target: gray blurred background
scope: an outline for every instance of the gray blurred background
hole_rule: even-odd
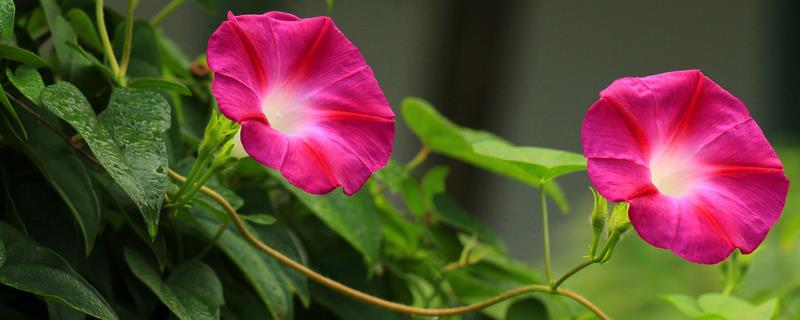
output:
[[[580,152],[579,131],[584,112],[603,88],[619,77],[648,75],[672,70],[697,68],[745,102],[772,142],[800,132],[792,123],[798,119],[797,40],[797,1],[569,1],[335,0],[332,12],[327,9],[324,0],[217,1],[217,12],[212,15],[190,0],[164,23],[164,30],[191,55],[203,53],[209,34],[224,20],[227,9],[239,14],[280,10],[303,16],[331,15],[340,29],[361,49],[399,118],[393,158],[407,162],[420,146],[398,115],[403,97],[416,96],[429,100],[445,115],[460,125],[491,131],[517,144],[550,147]],[[483,219],[504,238],[513,256],[539,264],[541,241],[536,191],[524,185],[439,157],[430,162],[453,165],[447,187],[466,208]],[[578,262],[590,237],[589,227],[575,221],[587,221],[590,198],[586,176],[581,172],[561,179],[573,206],[569,215],[552,214],[555,266],[558,273]],[[601,294],[604,286],[644,280],[633,275],[612,275],[613,265],[627,260],[654,259],[655,263],[669,263],[689,274],[682,278],[678,272],[675,279],[715,284],[713,267],[693,266],[664,252],[648,248],[634,234],[622,244],[630,254],[619,254],[609,267],[600,267],[574,278],[574,287]],[[136,13],[140,16],[153,16],[167,1],[144,0]],[[619,305],[626,295],[617,297],[599,296],[599,305]],[[656,306],[660,292],[647,291]],[[125,2],[120,0],[111,3],[121,11]],[[668,287],[658,286],[662,293],[671,293]],[[587,281],[601,277],[606,281]]]

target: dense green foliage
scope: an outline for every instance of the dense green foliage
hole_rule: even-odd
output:
[[[352,299],[313,282],[253,247],[231,223],[220,205],[200,192],[185,207],[172,204],[180,185],[166,177],[170,169],[186,175],[193,165],[205,126],[215,106],[203,56],[191,61],[158,27],[145,20],[135,20],[127,73],[121,79],[112,67],[97,24],[94,0],[0,1],[0,104],[1,204],[0,235],[0,316],[4,319],[49,318],[58,319],[202,319],[387,319],[406,318]],[[422,307],[445,307],[473,303],[520,286],[546,282],[537,269],[510,257],[498,236],[446,193],[447,166],[417,166],[431,151],[522,182],[534,188],[541,188],[562,211],[568,211],[567,200],[554,178],[586,169],[581,154],[535,147],[518,147],[492,134],[456,126],[421,99],[409,98],[402,105],[402,117],[424,146],[421,156],[407,165],[394,160],[376,174],[359,193],[349,198],[338,190],[326,196],[310,195],[292,186],[274,172],[249,159],[208,179],[207,185],[222,194],[239,212],[259,239],[287,256],[350,286],[395,301]],[[449,319],[592,319],[592,314],[570,298],[537,292],[506,301],[478,312]],[[688,316],[700,319],[770,319],[781,304],[772,296],[757,304],[721,294],[705,294],[698,299],[675,295],[664,297]],[[116,58],[124,56],[126,15],[105,9],[105,23]],[[800,219],[794,219],[786,230],[787,246],[792,246],[800,228]],[[788,317],[798,315],[797,301],[783,310]],[[797,286],[785,293],[797,300]],[[737,270],[737,284],[746,270]],[[578,211],[582,221],[590,214]],[[591,233],[590,224],[580,226]]]

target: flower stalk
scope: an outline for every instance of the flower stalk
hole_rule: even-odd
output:
[[[233,148],[233,138],[239,128],[237,124],[224,117],[214,108],[212,112],[211,118],[204,132],[203,138],[198,148],[198,156],[184,183],[175,195],[173,200],[170,205],[173,209],[173,214],[175,214],[182,208],[186,207],[188,203],[201,188],[210,177],[236,163],[237,159],[231,156],[231,151]]]
[[[95,0],[95,12],[96,16],[99,35],[105,52],[106,57],[111,67],[115,77],[115,81],[119,81],[120,68],[116,59],[108,34],[105,22],[104,15],[104,0]]]
[[[128,3],[125,25],[125,35],[121,60],[118,74],[117,75],[117,82],[123,85],[127,82],[125,77],[130,60],[132,46],[132,42],[134,18],[133,13],[139,2],[138,0],[129,0]]]
[[[548,214],[547,201],[546,194],[543,187],[545,181],[542,181],[539,188],[541,209],[541,215],[543,231],[544,260],[545,266],[545,271],[547,283],[553,285],[553,279],[551,263],[550,243]]]
[[[589,251],[589,256],[594,257],[599,246],[600,238],[605,228],[608,210],[607,200],[601,196],[593,188],[589,188],[593,195],[594,201],[593,211],[591,217],[591,223],[593,231],[593,236]]]

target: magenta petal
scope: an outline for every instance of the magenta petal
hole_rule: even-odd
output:
[[[310,193],[326,193],[341,186],[346,194],[353,194],[361,188],[372,173],[385,166],[391,153],[394,134],[394,115],[373,74],[358,50],[327,17],[301,19],[288,13],[271,12],[261,15],[229,16],[209,40],[208,59],[209,65],[216,74],[213,89],[222,113],[242,124],[242,143],[246,151],[256,160],[272,168],[280,170],[289,182]]]
[[[286,136],[270,127],[265,123],[257,121],[246,121],[242,123],[241,134],[242,145],[250,156],[255,160],[273,169],[279,170],[283,166],[284,159],[287,155],[289,141]]]
[[[275,52],[269,23],[254,23],[258,16],[249,15],[236,17],[229,13],[228,18],[212,35],[209,40],[207,50],[207,61],[210,68],[217,74],[223,74],[240,82],[258,95],[266,88],[268,76],[275,73],[264,60],[269,58],[263,55]]]
[[[782,165],[777,155],[768,142],[758,126],[753,119],[748,117],[746,120],[728,128],[728,129],[710,139],[702,142],[702,145],[695,156],[702,162],[719,166],[727,166],[752,167],[753,169],[764,168],[782,169]],[[736,146],[734,149],[730,146]]]
[[[249,119],[257,119],[265,117],[261,107],[261,99],[247,86],[235,79],[223,74],[217,74],[212,85],[212,90],[218,102],[221,113],[233,120],[239,122]]]
[[[678,210],[672,213],[678,216],[678,221],[671,250],[683,258],[696,263],[711,264],[719,263],[729,256],[735,247],[728,234],[736,230],[725,229],[731,225],[720,224],[718,208],[714,207],[707,207],[687,201],[673,200],[679,202]]]
[[[644,240],[657,247],[671,250],[685,259],[700,263],[716,263],[722,261],[737,247],[744,253],[752,252],[763,240],[780,215],[785,203],[789,183],[784,174],[781,162],[742,102],[699,72],[692,70],[666,73],[642,78],[624,78],[616,81],[601,93],[601,98],[588,110],[582,129],[582,141],[588,161],[588,176],[600,194],[614,201],[630,202],[630,219],[635,229]]]
[[[692,262],[710,264],[719,262],[725,259],[734,248],[721,224],[712,213],[716,208],[703,207],[685,199],[680,199],[659,195],[652,195],[632,200],[629,214],[632,224],[637,232],[645,241],[658,248],[670,249],[680,256]]]
[[[630,114],[630,118],[640,127],[650,143],[656,145],[663,144],[669,137],[685,109],[689,104],[695,93],[697,84],[703,76],[698,70],[686,70],[666,73],[640,78],[629,77],[616,80],[607,88],[600,93],[602,97],[616,102],[621,109]]]
[[[650,142],[633,116],[618,104],[602,97],[590,107],[583,122],[581,137],[584,153],[587,158],[611,158],[629,160],[642,165],[646,165],[649,158]]]
[[[607,199],[617,202],[623,201],[639,196],[651,193],[656,192],[650,181],[650,173],[647,167],[630,160],[626,160],[609,158],[594,158],[588,164],[588,174],[593,185],[595,185],[599,193],[603,194]]]
[[[654,246],[664,249],[670,249],[674,240],[678,224],[679,214],[682,206],[681,203],[671,198],[657,194],[652,194],[630,200],[629,218],[633,226],[642,239]]]
[[[378,117],[356,116],[331,112],[321,117],[318,126],[326,130],[331,139],[334,139],[344,150],[357,156],[364,165],[372,171],[376,171],[385,166],[392,149],[393,143],[394,121],[392,120]]]
[[[327,193],[339,186],[343,186],[345,194],[352,195],[360,189],[372,173],[355,155],[337,145],[326,142],[320,142],[312,138],[290,138],[288,152],[280,171],[290,183],[302,188],[309,193],[320,194]]]

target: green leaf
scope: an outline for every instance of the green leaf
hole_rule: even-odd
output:
[[[97,159],[103,166],[118,185],[128,194],[139,209],[145,220],[149,222],[148,227],[151,236],[155,236],[160,200],[157,204],[149,201],[154,198],[148,195],[135,173],[109,132],[96,120],[94,112],[86,99],[77,88],[66,82],[59,82],[53,85],[46,87],[41,96],[42,104],[50,111],[74,127],[87,143]]]
[[[24,49],[18,47],[5,44],[0,44],[0,58],[3,58],[11,60],[20,62],[25,64],[30,65],[36,68],[48,68],[49,64],[43,59],[34,53]]]
[[[518,180],[532,186],[537,187],[541,185],[540,177],[532,175],[524,169],[512,163],[476,153],[473,149],[474,144],[484,141],[496,141],[505,142],[503,139],[487,132],[473,130],[457,126],[445,118],[424,100],[416,98],[406,98],[402,105],[402,112],[405,121],[413,132],[422,140],[423,144],[432,151],[466,162],[494,173]],[[544,184],[544,189],[556,202],[563,212],[568,210],[568,205],[560,188],[554,180]]]
[[[66,44],[70,42],[77,43],[77,36],[71,25],[62,15],[58,3],[54,0],[40,0],[51,33],[51,37],[58,61],[60,74],[67,80],[77,80],[82,76],[89,65],[89,62],[83,59],[78,59],[74,50]]]
[[[191,62],[190,58],[183,52],[175,42],[164,34],[163,29],[158,29],[157,38],[159,45],[159,52],[165,69],[168,69],[171,74],[181,78],[189,78],[192,76],[189,70],[189,66]]]
[[[13,0],[0,0],[0,39],[8,39],[13,38],[14,32],[15,5]]]
[[[128,87],[136,88],[149,89],[162,90],[174,92],[178,93],[182,95],[191,95],[191,90],[183,84],[179,82],[160,78],[139,78],[131,81]]]
[[[6,251],[4,242],[0,239],[0,269],[2,268],[5,262],[6,258]]]
[[[446,192],[446,180],[449,173],[449,168],[445,166],[436,166],[425,173],[422,180],[421,186],[425,208],[429,210],[434,210],[435,207],[433,201],[434,196]]]
[[[454,269],[444,274],[448,282],[461,303],[474,303],[499,294],[504,291],[527,285],[544,283],[543,277],[537,274],[531,266],[513,259],[500,248],[480,242],[476,242],[469,236],[460,233],[458,238],[462,245],[472,242],[472,249],[469,254],[468,265]],[[553,319],[563,319],[556,314],[569,308],[571,302],[551,295],[538,296],[547,305],[547,309]],[[491,315],[496,319],[502,319],[510,303],[507,301],[483,310],[484,313]]]
[[[433,197],[434,209],[432,212],[436,218],[444,222],[457,228],[476,235],[485,241],[489,242],[496,245],[501,245],[502,243],[499,238],[491,229],[487,227],[479,220],[460,206],[448,194],[440,194]]]
[[[306,280],[295,271],[281,265],[276,260],[255,248],[233,227],[229,226],[227,230],[217,239],[217,246],[239,269],[257,293],[261,300],[268,308],[275,319],[291,319],[293,313],[292,292],[297,293],[301,300],[307,303],[309,298]],[[254,225],[244,222],[247,227],[262,241],[296,261],[302,261],[300,253],[285,229],[279,225],[265,226]],[[216,220],[212,214],[203,210],[192,210],[192,216],[196,221],[195,226],[211,240],[219,227],[220,222]]]
[[[98,198],[95,193],[92,181],[84,164],[75,152],[57,135],[41,124],[30,115],[22,114],[22,120],[30,133],[30,139],[26,142],[18,141],[18,144],[26,155],[30,158],[45,178],[62,199],[77,223],[83,236],[86,256],[90,253],[98,234],[102,217]],[[51,114],[42,114],[46,119],[52,122],[57,121]]]
[[[6,95],[5,91],[0,84],[0,104],[2,104],[8,113],[9,113],[16,123],[24,138],[24,139],[28,139],[28,134],[19,117],[16,111],[11,104]]]
[[[748,302],[739,298],[715,293],[705,294],[698,298],[698,305],[703,311],[705,315],[718,315],[728,320],[770,320],[775,316],[778,310],[778,299],[772,299],[758,306],[754,306]]]
[[[82,47],[77,44],[73,42],[66,42],[66,45],[87,60],[96,68],[102,72],[108,79],[113,80],[114,78],[113,72],[110,67],[109,67],[100,61],[93,55],[85,51]]]
[[[375,177],[387,185],[392,192],[396,193],[400,192],[404,200],[406,205],[410,211],[420,217],[425,212],[425,205],[421,189],[420,184],[413,175],[409,174],[402,165],[391,159],[385,167],[375,173]]]
[[[380,224],[385,246],[386,254],[391,256],[393,251],[397,251],[400,256],[414,256],[418,254],[418,249],[424,226],[413,222],[406,218],[403,213],[394,207],[394,206],[382,193],[373,193],[373,198],[376,206],[380,211]],[[374,182],[370,182],[370,189],[374,192],[379,188]]]
[[[46,299],[46,304],[50,320],[82,320],[86,318],[85,314],[69,307],[52,299]]]
[[[539,299],[533,298],[526,298],[513,302],[507,311],[505,320],[520,320],[543,319],[548,319],[548,315],[546,307]]]
[[[660,298],[671,304],[675,307],[682,313],[687,316],[692,318],[696,318],[700,316],[704,313],[700,307],[698,303],[694,298],[684,295],[665,295]]]
[[[20,65],[15,72],[11,73],[11,69],[7,69],[6,72],[7,77],[14,86],[27,98],[32,102],[38,105],[41,105],[40,96],[45,87],[44,83],[41,76],[36,69],[28,65]]]
[[[219,319],[220,308],[224,303],[222,285],[213,269],[203,263],[196,260],[188,260],[176,267],[166,280],[162,280],[161,276],[156,268],[145,258],[138,253],[129,248],[124,248],[125,259],[129,267],[136,277],[144,283],[178,318],[183,320],[212,319]]]
[[[333,192],[326,195],[312,195],[295,187],[271,171],[279,179],[283,182],[287,189],[291,192],[322,221],[334,231],[342,237],[364,256],[367,266],[371,269],[377,263],[381,239],[381,231],[377,209],[374,204],[368,192],[361,192],[349,197],[340,192]]]
[[[0,222],[0,239],[4,243],[6,255],[5,263],[0,268],[0,283],[14,288],[46,297],[64,303],[73,308],[100,319],[117,319],[115,312],[102,296],[62,258],[52,250],[39,246],[27,237],[4,222]]]
[[[116,88],[112,93],[108,106],[99,118],[100,124],[106,128],[120,149],[127,163],[131,166],[146,197],[147,211],[143,211],[145,221],[149,233],[154,236],[157,228],[159,212],[161,208],[166,190],[167,173],[169,169],[165,139],[165,133],[170,125],[170,107],[167,101],[159,94],[153,91],[127,88]]]
[[[67,13],[67,18],[77,34],[78,38],[99,52],[103,52],[103,47],[99,38],[98,33],[91,19],[87,14],[87,13],[80,9],[74,8]]]
[[[580,154],[565,151],[535,147],[520,147],[514,146],[498,141],[483,141],[473,145],[474,149],[478,154],[511,162],[522,168],[532,175],[537,176],[546,181],[562,175],[586,169],[586,159]]]
[[[253,215],[241,215],[240,217],[243,219],[256,224],[263,225],[271,225],[277,222],[277,220],[274,216],[266,214],[255,214]]]

